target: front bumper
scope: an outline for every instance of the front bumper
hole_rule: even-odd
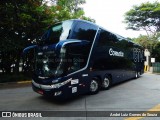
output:
[[[69,97],[70,93],[71,93],[71,89],[69,83],[69,82],[62,86],[59,86],[59,85],[55,87],[54,85],[44,85],[36,83],[33,79],[32,82],[32,89],[36,92],[42,95],[52,97],[60,97],[64,98]]]

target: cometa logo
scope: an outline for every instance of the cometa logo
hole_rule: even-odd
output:
[[[109,50],[109,55],[112,56],[124,57],[124,53],[121,51],[117,52],[119,51],[114,51],[111,47]]]

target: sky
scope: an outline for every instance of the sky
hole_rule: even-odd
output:
[[[125,21],[124,20],[124,14],[131,9],[133,5],[140,5],[141,3],[148,2],[154,2],[155,0],[86,0],[86,4],[83,5],[84,10],[85,12],[85,16],[90,17],[96,20],[96,24],[97,24],[102,27],[107,29],[108,30],[118,34],[122,36],[127,37],[134,38],[139,36],[140,34],[145,35],[146,35],[146,32],[144,31],[140,31],[126,30],[127,24],[121,22]],[[160,2],[160,0],[156,0],[156,1]]]

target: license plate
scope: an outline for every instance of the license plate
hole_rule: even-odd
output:
[[[39,91],[41,90],[37,91],[38,93],[43,95],[43,91]]]

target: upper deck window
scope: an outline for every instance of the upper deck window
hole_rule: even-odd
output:
[[[86,40],[90,41],[91,43],[93,41],[97,30],[97,27],[91,24],[84,22],[76,22],[74,29],[72,33],[71,39]]]
[[[44,41],[46,43],[53,43],[51,44],[58,43],[60,41],[68,39],[69,37],[72,26],[73,21],[71,20],[69,21],[65,21],[61,23],[56,24],[51,27],[49,27],[51,28],[47,30],[49,31],[46,31],[42,37],[42,41]]]
[[[69,39],[86,40],[91,42],[92,43],[93,41],[98,27],[97,27],[94,25],[86,22],[70,20],[66,20],[68,21],[64,21],[60,23],[54,25],[47,30],[42,37],[42,39],[41,39],[43,43],[52,44],[59,43],[57,42],[61,41]]]
[[[108,46],[113,46],[114,45],[115,46],[118,41],[119,43],[119,41],[116,35],[113,34],[109,32],[102,29],[101,29],[98,41],[98,45],[99,47]]]

